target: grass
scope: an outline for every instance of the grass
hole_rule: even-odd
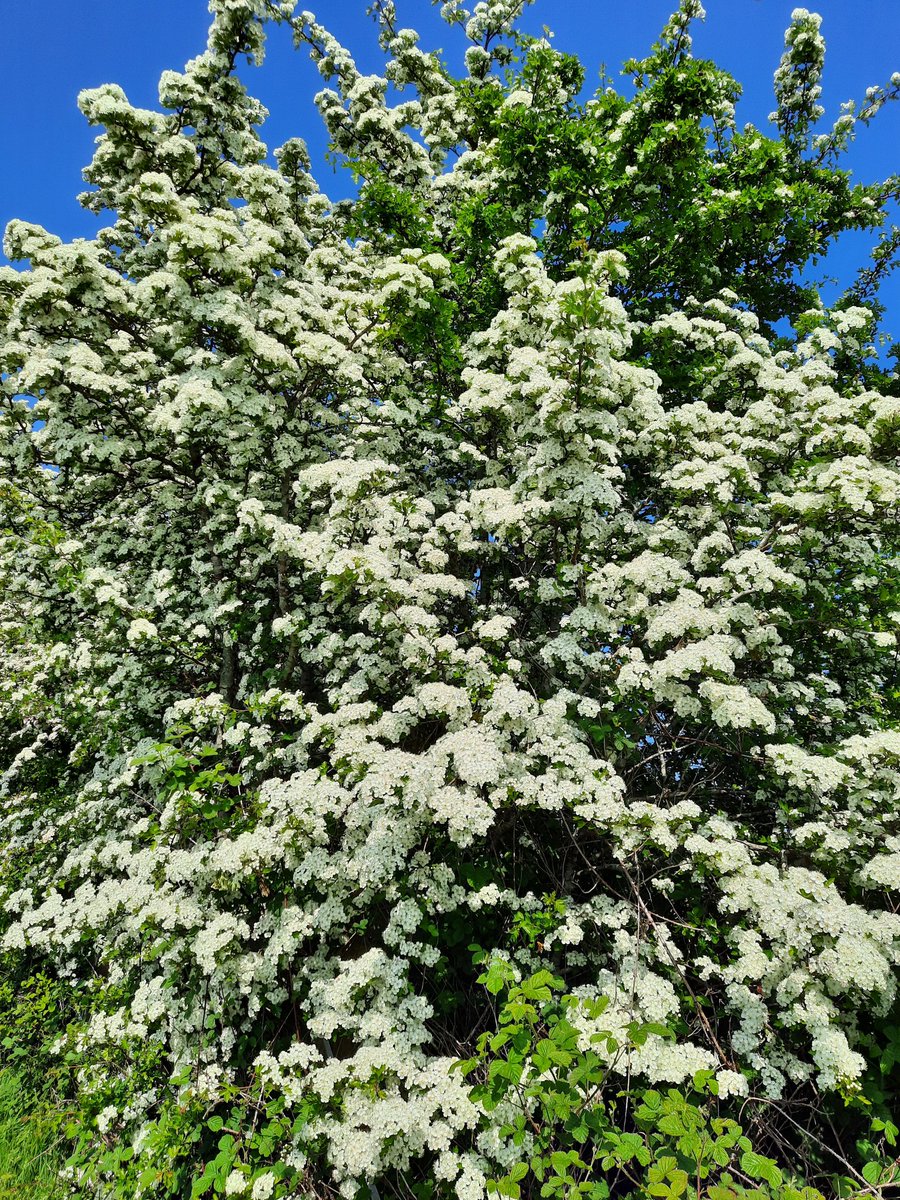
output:
[[[62,1200],[68,1193],[58,1179],[58,1171],[62,1160],[59,1151],[59,1128],[49,1109],[28,1096],[16,1074],[8,1069],[0,1069],[0,1200]]]

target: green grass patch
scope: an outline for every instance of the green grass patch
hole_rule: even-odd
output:
[[[9,1069],[0,1069],[0,1197],[5,1200],[62,1200],[69,1193],[59,1181],[58,1172],[62,1162],[59,1120],[50,1109],[28,1094],[17,1075]]]

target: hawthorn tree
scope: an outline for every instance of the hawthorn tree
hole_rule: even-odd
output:
[[[463,79],[398,23],[390,0],[374,3],[386,73],[362,76],[345,48],[289,0],[215,0],[206,52],[160,81],[160,112],[135,108],[113,84],[81,94],[79,106],[101,133],[81,202],[111,219],[94,240],[67,243],[23,221],[8,226],[2,296],[0,734],[5,1056],[67,1111],[72,1195],[115,1197],[351,1197],[610,1196],[888,1194],[896,1169],[900,841],[897,634],[898,379],[876,355],[877,283],[894,265],[895,231],[832,309],[822,305],[806,269],[843,230],[880,228],[899,181],[855,184],[840,163],[854,132],[900,91],[900,74],[819,133],[823,47],[817,16],[795,10],[776,80],[772,131],[735,126],[736,81],[690,51],[699,0],[684,0],[623,95],[608,80],[587,100],[581,63],[515,30],[524,0],[442,5],[469,44]],[[242,59],[261,62],[267,25],[288,25],[331,84],[316,98],[334,150],[357,174],[358,198],[333,204],[317,189],[300,139],[267,156],[258,131],[266,115],[235,74]]]

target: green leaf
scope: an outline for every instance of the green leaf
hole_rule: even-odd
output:
[[[881,1164],[875,1161],[868,1161],[862,1168],[862,1175],[867,1182],[874,1185],[878,1183],[882,1173],[882,1168]]]
[[[779,1187],[784,1180],[781,1172],[773,1160],[760,1155],[751,1150],[746,1150],[741,1156],[740,1162],[742,1170],[753,1178],[763,1180],[773,1187]]]
[[[558,1152],[553,1152],[550,1157],[551,1164],[557,1175],[564,1176],[568,1173],[570,1158],[568,1153]]]
[[[678,1169],[671,1172],[669,1176],[671,1183],[671,1194],[673,1197],[682,1195],[687,1189],[689,1180],[686,1170]]]
[[[211,1165],[207,1165],[202,1175],[193,1181],[191,1189],[191,1200],[195,1200],[195,1198],[204,1195],[212,1189],[215,1177],[215,1171],[211,1169]]]
[[[492,995],[496,995],[504,989],[512,977],[512,969],[508,963],[496,959],[491,961],[487,972],[480,976],[479,980]]]

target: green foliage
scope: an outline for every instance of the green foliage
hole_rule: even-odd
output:
[[[386,251],[415,247],[425,250],[436,248],[436,234],[429,215],[413,193],[395,185],[378,174],[377,168],[360,172],[366,176],[346,227],[348,237],[372,240],[379,250]]]
[[[29,973],[23,957],[9,955],[6,960],[7,976],[0,983],[0,1027],[4,1031],[0,1047],[0,1064],[23,1076],[31,1087],[41,1086],[46,1091],[49,1074],[59,1067],[52,1049],[52,1044],[65,1030],[78,1008],[79,992],[68,982],[64,982],[48,971]]]
[[[584,249],[617,249],[625,255],[629,277],[621,293],[642,316],[673,309],[690,296],[705,297],[727,287],[735,292],[766,323],[797,317],[817,299],[803,272],[844,230],[876,228],[883,220],[883,205],[896,191],[896,181],[871,185],[852,184],[848,172],[807,153],[797,118],[787,123],[779,139],[750,126],[738,131],[732,113],[742,90],[736,80],[713,62],[691,58],[688,30],[699,6],[688,2],[649,57],[624,64],[636,87],[633,98],[625,98],[610,84],[584,105],[555,98],[542,102],[542,77],[574,89],[577,77],[568,57],[543,48],[528,55],[520,78],[535,90],[532,106],[497,124],[497,152],[508,200],[526,221],[547,218],[542,240],[545,257],[563,275]],[[887,240],[879,251],[880,277],[895,257]]]
[[[22,1077],[14,1071],[0,1066],[0,1195],[5,1200],[60,1200],[68,1194],[58,1177],[64,1161],[61,1152],[60,1112],[33,1097]]]
[[[70,1117],[71,1064],[61,1061],[54,1047],[78,1012],[85,990],[57,977],[51,969],[34,972],[23,955],[6,954],[4,958],[5,976],[0,982],[0,1197],[7,1200],[58,1200],[67,1193],[58,1178],[71,1146],[67,1128]]]
[[[193,731],[185,728],[169,730],[171,740],[156,744],[148,753],[136,760],[136,764],[145,767],[157,793],[163,803],[171,802],[181,837],[188,841],[196,836],[200,830],[223,830],[238,831],[247,823],[252,806],[252,799],[243,787],[244,779],[224,758],[221,749],[193,738],[186,745],[183,739]]]
[[[158,1115],[146,1128],[139,1158],[128,1145],[115,1139],[115,1118],[104,1150],[98,1154],[93,1120],[70,1125],[67,1131],[74,1147],[68,1166],[76,1172],[87,1195],[97,1190],[115,1200],[128,1200],[144,1191],[155,1196],[194,1200],[201,1196],[225,1196],[228,1175],[241,1174],[249,1185],[262,1175],[272,1173],[274,1180],[273,1198],[292,1196],[302,1175],[277,1160],[317,1114],[315,1106],[307,1102],[288,1111],[282,1099],[268,1101],[260,1079],[248,1080],[247,1087],[228,1087],[223,1103],[213,1110],[193,1093],[193,1080],[183,1077],[172,1081],[173,1086]],[[147,1060],[148,1077],[159,1079],[158,1063]],[[305,1139],[309,1154],[316,1153],[313,1139]],[[125,1092],[117,1094],[116,1102],[123,1107]]]
[[[474,1056],[455,1065],[473,1082],[471,1097],[486,1116],[486,1126],[497,1125],[491,1114],[503,1113],[498,1135],[504,1144],[503,1161],[512,1164],[504,1175],[488,1180],[488,1193],[519,1200],[520,1195],[608,1200],[612,1197],[676,1199],[687,1195],[720,1199],[822,1200],[821,1193],[792,1179],[789,1170],[754,1150],[750,1139],[719,1098],[713,1070],[697,1070],[688,1089],[628,1087],[629,1057],[652,1038],[671,1038],[671,1031],[657,1024],[633,1022],[616,1036],[601,1027],[607,1000],[588,1000],[565,992],[563,981],[544,969],[520,981],[508,960],[491,957],[478,981],[499,1000],[497,1030],[482,1033]],[[870,1181],[875,1166],[870,1164],[864,1177]]]

